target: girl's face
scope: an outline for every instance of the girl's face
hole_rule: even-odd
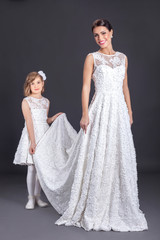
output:
[[[30,85],[31,92],[34,94],[38,94],[41,93],[42,89],[44,85],[44,83],[38,75]]]
[[[110,32],[106,27],[102,26],[97,26],[99,27],[95,27],[93,30],[93,34],[96,42],[100,47],[100,48],[104,48],[108,47],[111,43],[111,37],[113,33],[113,32],[112,28]]]

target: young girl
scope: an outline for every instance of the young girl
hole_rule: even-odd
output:
[[[41,187],[37,175],[32,155],[35,153],[37,143],[48,129],[50,124],[62,113],[57,114],[52,117],[48,118],[49,107],[50,103],[49,100],[41,95],[44,91],[44,81],[46,80],[46,76],[42,71],[37,72],[32,72],[28,74],[26,80],[24,84],[24,93],[25,97],[22,102],[22,110],[25,121],[25,125],[23,129],[21,137],[15,155],[13,163],[21,165],[28,165],[27,177],[28,201],[25,207],[27,209],[34,209],[35,203],[41,207],[46,207],[48,204],[40,199]]]

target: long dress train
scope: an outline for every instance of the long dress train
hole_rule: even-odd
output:
[[[147,230],[148,228],[144,213],[140,210],[138,195],[136,154],[130,124],[128,111],[123,92],[123,80],[125,76],[125,53],[117,52],[113,55],[108,55],[97,52],[92,53],[94,60],[94,71],[92,76],[95,86],[95,92],[89,107],[89,115],[90,123],[85,134],[82,129],[77,133],[68,121],[65,113],[60,115],[53,123],[38,143],[34,157],[34,161],[39,179],[42,187],[48,199],[57,212],[62,215],[55,223],[59,225],[74,226],[81,227],[88,231],[93,229],[97,231],[101,230],[108,231],[112,230],[124,232],[129,231],[140,231]]]

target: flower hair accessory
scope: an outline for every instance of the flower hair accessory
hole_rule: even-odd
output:
[[[38,74],[42,76],[43,80],[46,80],[46,76],[44,72],[42,71],[38,71]]]

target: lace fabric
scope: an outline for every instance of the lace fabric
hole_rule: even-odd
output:
[[[40,99],[33,97],[29,96],[25,98],[25,101],[26,99],[31,109],[48,109],[48,106],[49,102],[47,98],[43,97]]]
[[[95,68],[101,65],[101,66],[103,65],[107,65],[109,67],[114,68],[122,65],[123,62],[124,64],[125,58],[125,54],[123,54],[119,52],[117,52],[113,55],[107,55],[100,52],[96,52],[92,53],[89,53],[93,55],[94,59],[94,66]]]
[[[94,230],[98,231],[102,230],[107,231],[111,230],[124,232],[129,231],[141,231],[149,229],[144,213],[140,209],[138,194],[136,153],[129,120],[129,115],[122,88],[125,74],[125,54],[118,52],[113,56],[107,56],[98,52],[91,53],[94,59],[94,71],[92,76],[95,87],[95,93],[89,107],[89,115],[90,123],[85,134],[82,129],[77,133],[68,121],[65,114],[60,115],[53,123],[38,143],[34,159],[37,172],[41,185],[48,199],[57,212],[62,215],[54,224],[60,225],[82,227],[87,231]]]

